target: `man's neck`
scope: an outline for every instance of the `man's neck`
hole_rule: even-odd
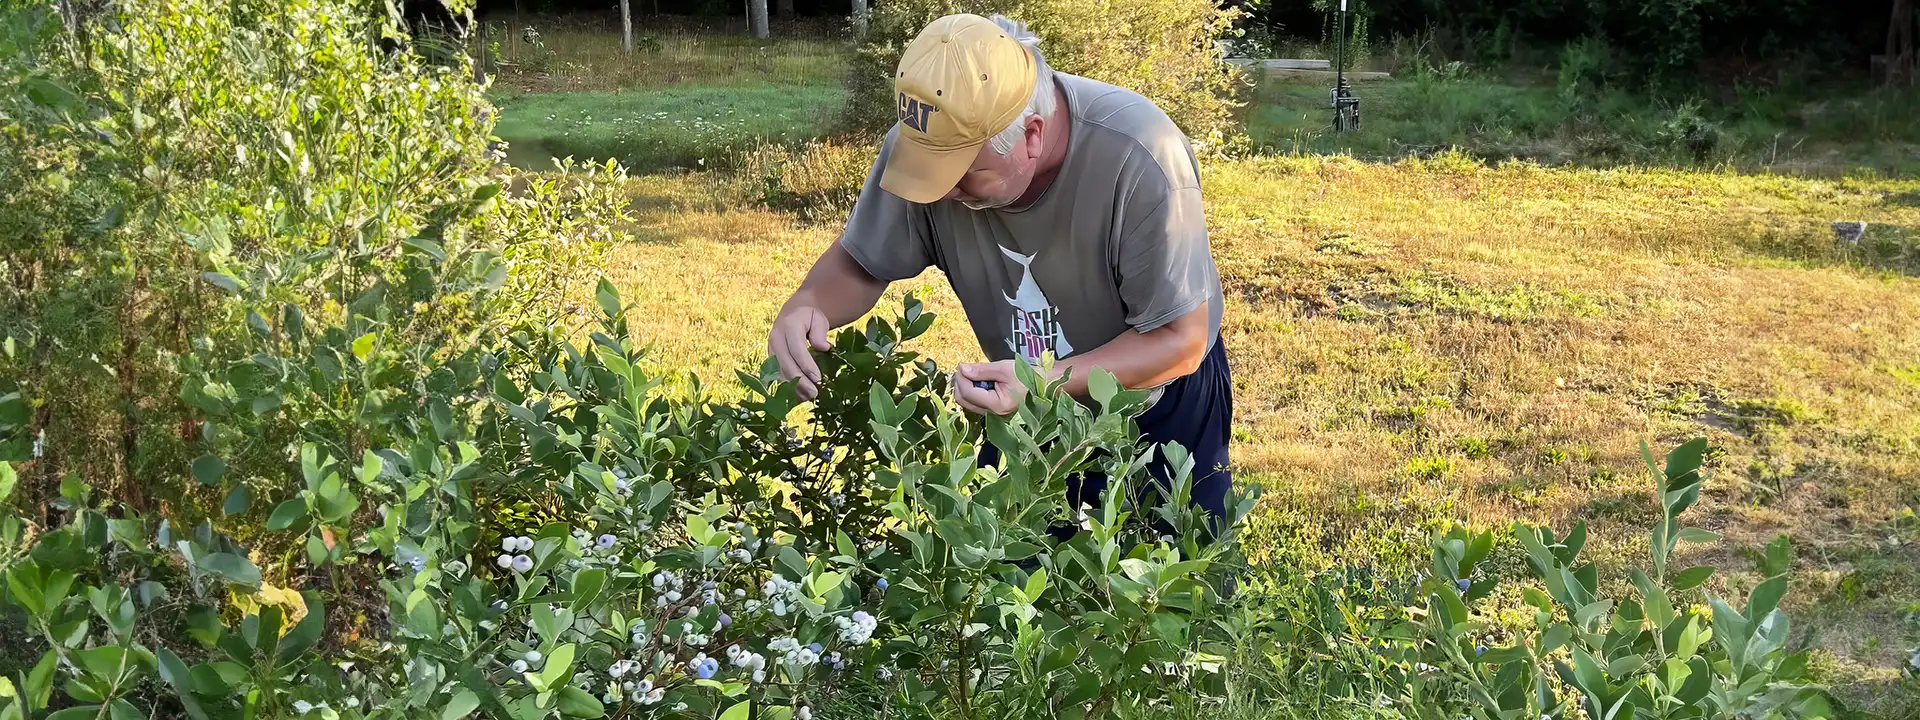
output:
[[[1026,191],[1013,205],[1017,207],[1025,207],[1042,196],[1054,180],[1066,158],[1071,137],[1071,114],[1063,90],[1056,79],[1053,84],[1055,97],[1054,111],[1043,125],[1043,146],[1045,150],[1039,161],[1035,176]]]

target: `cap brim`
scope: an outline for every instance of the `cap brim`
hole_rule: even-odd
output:
[[[947,149],[930,149],[897,135],[880,180],[882,189],[911,202],[922,204],[931,204],[947,196],[971,166],[984,142],[972,146]]]

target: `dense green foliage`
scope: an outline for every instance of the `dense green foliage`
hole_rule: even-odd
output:
[[[1232,69],[1219,62],[1221,55],[1214,41],[1231,26],[1235,14],[1208,0],[1160,0],[1121,2],[1106,0],[991,0],[987,2],[957,2],[953,0],[907,0],[878,4],[847,73],[848,104],[842,120],[849,128],[871,132],[884,128],[896,119],[891,78],[903,49],[930,20],[955,12],[1001,13],[1026,23],[1041,40],[1040,50],[1052,68],[1133,89],[1157,103],[1190,137],[1203,144],[1218,147],[1233,137],[1231,114],[1237,87]]]
[[[0,363],[0,390],[11,408],[0,425],[10,456],[38,458],[21,473],[29,505],[45,500],[68,472],[115,484],[115,495],[141,508],[161,507],[244,483],[281,483],[277,446],[292,441],[313,418],[271,413],[279,405],[340,397],[352,387],[333,363],[323,382],[242,408],[181,382],[189,376],[256,387],[288,381],[282,368],[248,366],[237,339],[277,337],[303,353],[344,344],[306,330],[333,326],[351,305],[374,324],[343,329],[407,339],[472,336],[503,310],[560,310],[620,213],[604,180],[535,181],[505,195],[486,147],[490,109],[462,67],[430,67],[381,50],[384,24],[342,3],[124,3],[68,33],[50,5],[16,5],[5,14],[0,71],[10,90],[0,99],[0,250],[0,333],[10,340]],[[226,470],[186,461],[240,438],[236,427],[203,417],[214,408],[260,419],[261,452],[226,458]],[[462,292],[434,305],[415,305],[435,278],[457,276]],[[404,400],[375,394],[340,423]]]

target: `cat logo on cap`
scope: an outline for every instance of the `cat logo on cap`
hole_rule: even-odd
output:
[[[898,106],[899,121],[904,125],[912,129],[923,133],[927,131],[927,122],[930,114],[938,112],[938,107],[929,103],[925,103],[902,92],[898,94]]]

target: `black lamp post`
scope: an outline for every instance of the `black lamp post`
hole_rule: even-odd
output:
[[[1359,108],[1360,99],[1352,93],[1352,87],[1344,73],[1347,42],[1347,30],[1348,0],[1340,0],[1337,24],[1339,35],[1336,65],[1337,75],[1336,84],[1331,93],[1331,106],[1336,110],[1333,124],[1335,132],[1359,130],[1361,120]]]

